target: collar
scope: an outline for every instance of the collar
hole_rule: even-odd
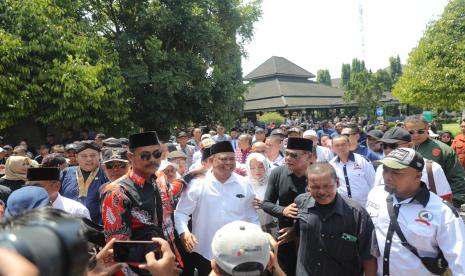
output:
[[[425,183],[423,182],[421,182],[420,188],[415,195],[412,200],[416,200],[417,201],[425,207],[428,204],[430,196],[430,193]]]
[[[250,152],[252,148],[250,147],[249,147],[245,150],[240,149],[241,153],[244,153],[242,154]]]
[[[52,204],[52,207],[56,207],[58,203],[59,203],[62,201],[62,197],[59,192],[55,200]]]
[[[143,186],[145,182],[145,178],[144,178],[133,171],[132,167],[127,173],[127,175],[129,178],[131,180],[137,185],[141,187]]]
[[[349,155],[348,160],[351,161],[355,162],[355,156],[353,152],[350,152]],[[341,161],[339,156],[337,156],[336,159],[336,161],[340,163]]]
[[[343,202],[344,202],[341,196],[337,193],[336,192],[335,203],[333,206],[332,212],[330,213],[336,213],[340,215],[340,216],[344,216],[344,207]],[[310,210],[310,208],[315,208],[315,207],[317,204],[316,200],[311,196],[310,197],[309,202],[307,206]]]

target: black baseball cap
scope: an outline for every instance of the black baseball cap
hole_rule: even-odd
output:
[[[383,136],[384,135],[382,131],[378,130],[377,130],[373,129],[375,130],[371,130],[367,133],[367,137],[368,136],[378,139],[381,139]]]
[[[382,142],[391,144],[401,142],[410,142],[412,141],[410,133],[406,130],[402,128],[396,127],[394,127],[385,132],[381,139],[377,140]]]

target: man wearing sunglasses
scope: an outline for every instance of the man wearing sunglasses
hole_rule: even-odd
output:
[[[127,159],[127,150],[123,148],[107,148],[103,154],[103,159],[104,171],[108,178],[111,183],[123,176],[128,172],[129,168],[129,163]]]
[[[385,157],[394,150],[398,148],[412,148],[413,146],[410,133],[402,128],[396,127],[388,130],[379,141],[382,143]],[[435,186],[436,194],[446,200],[451,200],[452,196],[451,189],[443,170],[439,164],[431,160],[431,176]],[[370,194],[375,193],[378,191],[384,191],[383,166],[378,166],[375,176],[375,184]],[[430,187],[429,178],[427,170],[427,166],[424,166],[422,172],[421,181],[425,183],[427,187],[431,190]],[[423,159],[426,165],[429,162],[425,159]]]
[[[285,154],[285,166],[280,166],[272,170],[269,181],[262,208],[266,212],[271,215],[278,218],[279,224],[279,240],[281,244],[279,248],[278,260],[286,275],[295,275],[296,265],[296,251],[294,243],[292,240],[292,227],[298,211],[297,206],[294,202],[295,198],[300,194],[305,193],[307,185],[306,169],[316,161],[316,155],[313,151],[313,144],[311,140],[297,137],[289,137],[287,147]]]
[[[404,122],[404,127],[411,135],[415,150],[419,152],[425,158],[439,163],[444,171],[453,193],[453,202],[456,207],[460,207],[460,205],[465,203],[465,172],[460,163],[455,152],[447,145],[439,141],[429,138],[428,129],[429,131],[429,125],[425,118],[421,115],[413,115],[406,118]]]
[[[350,151],[366,157],[369,161],[375,161],[380,159],[380,157],[375,153],[368,148],[364,146],[359,144],[360,136],[360,129],[357,125],[353,124],[351,124],[343,129],[341,133],[341,135],[348,137],[350,142]]]
[[[134,134],[129,137],[129,150],[127,154],[128,159],[131,163],[131,167],[126,174],[122,177],[104,187],[101,192],[102,211],[102,215],[105,238],[108,241],[114,238],[121,240],[150,240],[154,237],[164,237],[162,228],[163,218],[163,208],[160,193],[156,181],[155,174],[160,165],[162,153],[160,149],[160,144],[156,132],[152,131],[142,133]],[[140,270],[137,267],[129,266],[131,270],[139,274]]]

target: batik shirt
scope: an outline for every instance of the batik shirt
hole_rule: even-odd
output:
[[[161,232],[162,212],[162,203],[156,183],[156,179],[153,177],[151,183],[147,183],[144,178],[138,175],[131,169],[126,175],[104,187],[101,193],[102,207],[101,207],[105,238],[108,241],[113,238],[120,240],[150,240],[152,236],[163,236]]]

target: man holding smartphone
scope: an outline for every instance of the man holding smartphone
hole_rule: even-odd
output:
[[[162,152],[161,153],[160,145],[156,132],[152,131],[142,133],[134,134],[129,137],[129,149],[127,156],[132,166],[129,170],[126,175],[109,184],[101,191],[102,209],[102,217],[105,237],[107,241],[113,238],[120,240],[144,240],[149,241],[154,237],[160,237],[164,238],[162,230],[162,203],[159,191],[156,184],[155,173],[160,165]],[[129,266],[132,271],[142,275],[147,272],[139,269],[133,266]]]

